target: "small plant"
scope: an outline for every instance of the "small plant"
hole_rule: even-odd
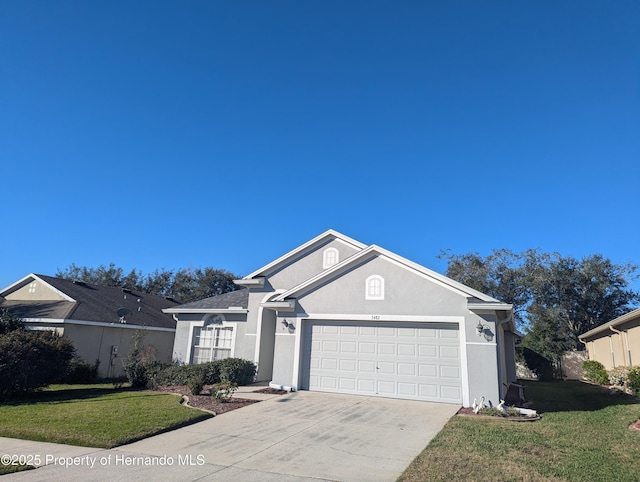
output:
[[[628,386],[635,396],[640,396],[640,365],[631,369],[628,374]]]
[[[585,379],[600,385],[609,385],[609,378],[608,374],[603,365],[599,362],[595,360],[586,360],[583,362],[584,376]]]
[[[193,395],[199,395],[202,391],[204,387],[204,379],[201,377],[193,377],[187,381],[187,386]]]
[[[238,384],[234,382],[228,381],[221,381],[212,387],[211,392],[212,396],[215,396],[216,399],[220,401],[225,402],[229,401],[237,390],[238,388]]]
[[[480,410],[480,414],[482,415],[500,417],[504,416],[504,412],[496,407],[485,407]]]
[[[626,387],[626,384],[628,377],[630,369],[629,367],[618,367],[608,372],[609,384],[619,387]]]

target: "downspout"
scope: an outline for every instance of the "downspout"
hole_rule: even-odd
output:
[[[498,354],[498,369],[499,391],[499,396],[502,400],[506,394],[506,388],[503,381],[504,376],[503,371],[503,361],[506,366],[506,360],[502,360],[506,357],[505,349],[502,337],[499,336],[500,332],[499,329],[502,325],[507,323],[513,320],[513,314],[511,311],[504,320],[497,321],[496,326],[496,347]],[[496,314],[496,321],[497,319],[497,312]]]
[[[609,326],[609,329],[613,332],[619,335],[620,339],[621,346],[623,350],[623,358],[625,361],[625,366],[631,366],[630,365],[630,359],[628,365],[626,361],[628,357],[629,353],[628,354],[629,350],[627,346],[625,350],[625,341],[622,336],[623,332],[619,330],[618,330],[612,326]]]

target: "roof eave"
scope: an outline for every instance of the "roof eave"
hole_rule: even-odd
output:
[[[239,286],[248,287],[250,288],[253,287],[263,288],[265,284],[265,277],[256,277],[254,278],[246,278],[233,280],[233,283]]]
[[[185,308],[175,307],[173,308],[163,309],[162,312],[168,314],[182,314],[205,313],[228,314],[244,314],[248,313],[248,309],[240,308]]]
[[[300,253],[327,237],[332,236],[337,239],[360,249],[366,248],[366,245],[354,239],[344,235],[332,229],[330,229],[317,236],[280,257],[243,278],[244,279],[250,279],[262,274],[280,265],[288,259]]]
[[[599,326],[583,334],[578,337],[580,341],[584,342],[584,339],[610,330],[610,327],[615,327],[619,325],[630,321],[640,316],[640,307],[627,313],[609,322]]]

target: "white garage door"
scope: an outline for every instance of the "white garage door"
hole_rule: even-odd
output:
[[[346,322],[307,321],[305,325],[303,345],[302,388],[312,390],[455,403],[462,403],[459,334],[457,325],[445,324],[372,323]]]

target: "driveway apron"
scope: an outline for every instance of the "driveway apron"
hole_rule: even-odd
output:
[[[96,462],[92,468],[88,464],[67,466],[52,464],[30,471],[4,476],[3,480],[121,480],[150,480],[290,481],[317,480],[346,481],[394,481],[458,410],[458,405],[302,391],[276,397],[179,429],[110,450],[69,447],[69,455],[95,457]],[[14,441],[23,443],[17,450],[46,450],[35,446],[36,442]],[[50,452],[61,453],[60,445],[45,444]],[[6,453],[6,442],[12,439],[0,439]]]

